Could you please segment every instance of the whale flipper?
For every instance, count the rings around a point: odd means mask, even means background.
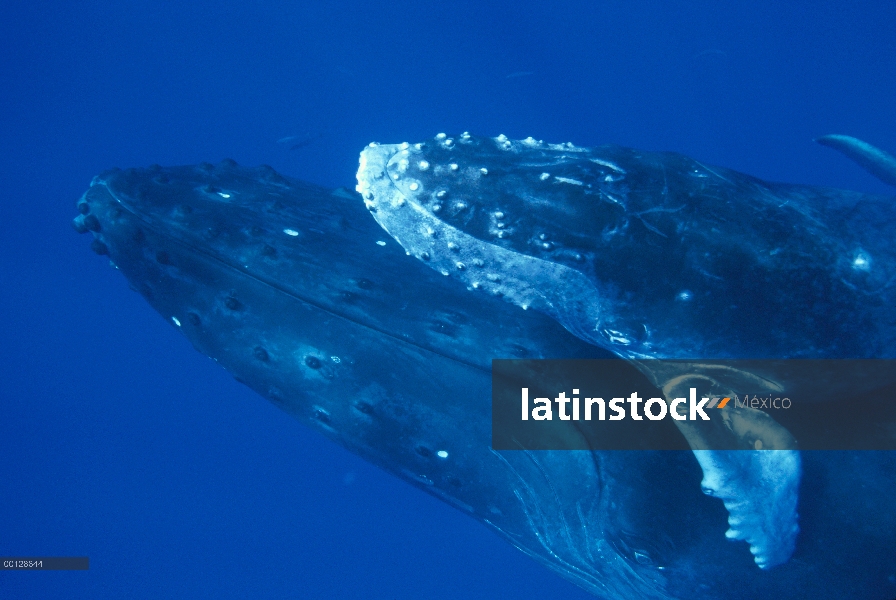
[[[757,565],[764,570],[787,562],[793,553],[799,528],[796,513],[801,467],[799,452],[794,450],[765,450],[751,451],[729,450],[694,450],[694,454],[703,472],[701,487],[705,494],[721,499],[729,515],[729,528],[725,534],[728,539],[746,541]]]
[[[755,564],[763,570],[786,563],[792,555],[799,530],[797,508],[799,482],[801,477],[801,461],[796,442],[792,435],[765,412],[747,407],[735,407],[722,413],[722,419],[709,421],[675,421],[691,447],[703,473],[701,488],[704,494],[721,500],[729,514],[726,539],[748,542]],[[735,396],[733,391],[750,379],[757,383],[757,378],[748,373],[724,367],[661,361],[646,361],[653,367],[648,373],[655,382],[659,383],[667,400],[688,395],[693,386],[700,386],[714,396]],[[676,377],[676,371],[688,374]],[[766,388],[775,387],[772,381]]]
[[[883,182],[896,187],[896,157],[868,143],[853,137],[844,135],[833,134],[820,137],[814,140],[820,144],[837,150],[844,154]]]

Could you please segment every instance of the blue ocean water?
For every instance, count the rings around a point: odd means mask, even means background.
[[[291,419],[198,353],[71,230],[74,204],[96,173],[113,166],[177,165],[233,158],[245,166],[266,163],[285,174],[327,186],[353,186],[359,150],[370,141],[397,142],[462,131],[585,145],[613,143],[651,150],[672,150],[774,181],[827,185],[875,193],[893,192],[832,151],[812,143],[818,135],[843,132],[896,151],[896,4],[881,1],[848,6],[839,2],[456,2],[452,3],[7,2],[0,25],[0,180],[3,184],[0,293],[0,555],[88,555],[90,572],[0,573],[1,598],[317,598],[585,598],[592,597],[543,568],[463,514],[380,471]]]

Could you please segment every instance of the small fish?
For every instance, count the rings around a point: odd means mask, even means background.
[[[308,146],[318,139],[322,137],[322,133],[318,132],[314,134],[308,133],[303,135],[295,136],[289,136],[279,139],[276,143],[287,145],[289,151],[300,149]]]

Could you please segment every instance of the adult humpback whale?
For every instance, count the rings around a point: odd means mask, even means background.
[[[725,542],[718,532],[726,517],[720,506],[699,492],[700,473],[688,452],[494,452],[490,450],[490,359],[496,357],[607,357],[606,351],[570,335],[549,317],[517,308],[498,299],[470,294],[459,282],[428,269],[385,236],[355,196],[282,177],[269,168],[246,169],[228,160],[218,165],[112,171],[97,177],[79,202],[75,228],[93,234],[92,250],[109,258],[136,290],[200,351],[212,357],[239,379],[308,425],[409,482],[465,511],[547,566],[604,598],[716,598],[873,596],[896,591],[893,490],[896,462],[889,453],[810,453],[804,457],[802,535],[795,559],[768,574],[756,569],[745,549]]]
[[[659,363],[642,359],[795,358],[892,358],[896,352],[896,251],[891,240],[896,228],[896,207],[891,199],[806,186],[772,184],[671,153],[649,153],[611,146],[590,149],[533,140],[481,139],[465,133],[455,138],[440,134],[427,143],[371,145],[361,153],[357,188],[374,217],[408,252],[444,275],[460,279],[474,293],[501,296],[525,309],[532,307],[552,316],[574,335],[634,362],[671,401],[696,380],[695,363]],[[765,415],[749,408],[732,414],[728,423],[678,422],[703,470],[703,492],[721,498],[730,516],[727,538],[747,541],[759,567],[768,568],[787,562],[795,547],[800,463],[795,439]],[[829,136],[819,141],[839,148],[881,177],[896,172],[893,158],[851,137]],[[733,395],[742,381],[757,374],[733,369],[711,376],[717,395]],[[708,440],[747,437],[760,451],[722,451]],[[783,372],[771,379],[770,388],[792,390],[804,382],[787,379]]]

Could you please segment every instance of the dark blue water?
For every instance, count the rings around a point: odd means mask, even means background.
[[[825,133],[851,134],[896,151],[896,3],[756,2],[361,2],[58,2],[10,0],[0,12],[0,186],[3,227],[0,250],[0,555],[89,555],[90,572],[0,573],[0,598],[498,598],[591,597],[533,562],[463,514],[376,469],[302,426],[239,384],[162,320],[70,227],[75,202],[94,174],[109,167],[187,164],[230,157],[245,165],[267,163],[286,174],[324,185],[353,187],[358,153],[367,142],[418,141],[439,132],[526,137],[585,145],[614,143],[654,150],[674,150],[771,180],[829,185],[871,192],[893,192],[812,138]]]

